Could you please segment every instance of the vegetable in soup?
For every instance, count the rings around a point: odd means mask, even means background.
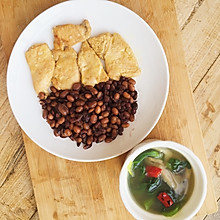
[[[128,183],[130,191],[133,197],[138,204],[144,209],[152,213],[159,214],[166,216],[172,216],[176,214],[184,205],[188,200],[193,191],[194,183],[194,178],[190,163],[181,154],[174,150],[166,148],[157,148],[151,149],[145,151],[136,157],[134,161],[129,164],[128,169]]]

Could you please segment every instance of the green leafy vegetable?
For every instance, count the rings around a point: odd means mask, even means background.
[[[147,188],[148,192],[152,192],[156,190],[161,184],[162,180],[161,181],[161,176],[160,176],[156,178],[149,178],[149,181],[147,183]]]
[[[149,210],[153,203],[155,199],[153,198],[151,198],[145,201],[144,202],[144,206],[146,210]]]
[[[146,157],[151,157],[159,159],[162,159],[164,155],[162,152],[152,149],[150,149],[137,156],[133,162],[133,166],[134,170]]]
[[[172,158],[171,157],[166,165],[167,168],[175,173],[177,173],[181,171],[186,168],[186,167],[190,169],[191,167],[190,163],[187,161],[182,161],[178,159]]]
[[[171,205],[172,209],[169,208],[163,211],[162,214],[167,217],[170,217],[176,214],[180,209],[180,204],[177,204],[177,205],[173,207]]]
[[[177,195],[173,189],[168,190],[170,191],[166,191],[169,196],[171,197],[174,202],[175,203],[179,201],[180,196],[178,194]]]
[[[133,162],[132,161],[128,164],[127,169],[128,171],[131,176],[134,177],[134,173],[132,168],[133,166]]]

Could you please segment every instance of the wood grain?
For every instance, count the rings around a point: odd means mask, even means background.
[[[38,14],[47,8],[61,1],[48,1],[44,0],[28,1],[14,0],[10,1],[2,0],[0,3],[0,98],[0,117],[3,123],[0,123],[0,168],[2,168],[0,172],[0,213],[2,213],[0,219],[38,219],[39,217],[36,209],[27,161],[24,151],[24,147],[19,127],[13,117],[8,103],[6,91],[6,73],[7,61],[14,43],[21,32],[28,23]],[[175,4],[177,11],[177,15],[184,44],[183,47],[187,56],[186,63],[190,77],[193,72],[195,80],[193,83],[196,105],[198,109],[200,123],[204,137],[205,145],[211,168],[211,173],[217,198],[220,198],[220,192],[219,163],[219,146],[220,142],[219,129],[219,101],[218,97],[219,93],[219,71],[220,67],[218,55],[218,50],[214,53],[220,42],[215,40],[215,33],[220,33],[219,20],[216,16],[220,13],[219,1],[195,0],[175,0]],[[135,8],[145,14],[146,19],[151,18],[153,15],[145,10],[146,4],[137,2]],[[61,198],[56,207],[68,209],[68,202],[63,205],[65,199]],[[106,219],[119,219],[113,215],[110,209]],[[92,186],[95,186],[95,192],[99,192],[101,188],[93,183]],[[104,199],[108,198],[108,194],[103,193],[99,198]],[[218,219],[217,215],[209,215],[208,219]],[[133,1],[126,1],[126,5],[130,8]],[[62,180],[66,184],[74,180]],[[114,204],[109,203],[105,204],[110,207],[114,207]],[[202,72],[198,71],[194,71],[196,65]],[[194,49],[187,51],[190,44]],[[206,60],[202,60],[201,54],[205,55]],[[151,26],[156,28],[157,24],[153,22]],[[91,169],[96,171],[100,166]],[[54,217],[59,217],[59,214],[55,213]],[[203,219],[203,216],[195,218],[196,219]],[[101,206],[96,212],[102,210]],[[153,7],[148,3],[147,7]],[[194,64],[192,65],[192,59],[194,59]],[[56,178],[52,183],[57,182]],[[59,163],[59,169],[62,163]],[[103,164],[102,168],[107,166]],[[178,121],[177,125],[181,126]],[[203,6],[203,10],[199,9]],[[22,196],[18,196],[20,192]],[[75,190],[71,195],[76,192]],[[196,36],[194,32],[197,32]]]
[[[175,16],[175,11],[173,5],[169,1],[159,6],[157,3],[141,1],[137,4],[128,1],[119,3],[124,4],[142,16],[154,29],[157,35],[160,39],[165,50],[170,68],[170,93],[164,113],[156,127],[149,136],[151,138],[170,139],[186,145],[194,151],[200,158],[206,168],[207,173],[209,173],[200,130],[193,102],[191,90],[185,68],[184,61],[183,52],[181,47],[177,23]],[[29,161],[31,174],[40,216],[45,217],[45,215],[49,217],[54,216],[54,209],[56,213],[62,219],[65,215],[62,210],[67,210],[68,217],[88,218],[87,214],[93,218],[97,218],[97,213],[102,213],[102,219],[107,218],[107,212],[102,211],[108,209],[109,205],[104,203],[110,200],[117,199],[116,202],[120,199],[115,186],[114,196],[108,195],[105,200],[104,194],[108,188],[102,180],[106,178],[105,174],[102,169],[95,167],[98,163],[90,165],[86,169],[88,173],[92,173],[93,176],[88,176],[87,182],[84,186],[89,184],[92,192],[99,196],[98,200],[93,197],[87,198],[86,201],[93,201],[94,209],[90,209],[86,212],[81,212],[77,215],[77,210],[84,210],[78,206],[73,212],[73,216],[69,216],[71,211],[64,207],[60,208],[54,207],[60,203],[59,199],[55,202],[47,200],[50,198],[52,199],[57,195],[61,194],[66,199],[65,194],[70,195],[72,189],[66,189],[62,180],[68,178],[68,172],[66,177],[63,173],[56,173],[54,170],[58,171],[58,168],[54,169],[61,161],[61,159],[53,158],[48,154],[45,158],[41,157],[43,153],[30,142],[25,135],[25,144],[28,157],[32,161]],[[199,214],[204,215],[216,211],[216,206],[215,199],[213,195],[212,187],[209,187],[205,203]],[[53,170],[53,177],[44,173],[43,178],[49,178],[47,183],[39,182],[39,174],[35,171],[42,170],[46,165],[48,174]],[[77,175],[85,173],[81,168],[87,165],[70,162],[70,171],[77,167]],[[116,216],[126,216],[123,206],[119,209],[114,209]],[[121,158],[114,158],[112,164],[106,165],[106,169],[109,174],[110,171],[108,168],[117,163]],[[91,193],[82,187],[80,195],[85,200],[84,195]],[[53,207],[49,207],[45,210],[44,199]],[[67,162],[63,161],[60,167],[65,170]],[[44,163],[47,157],[50,161],[51,167]],[[53,184],[52,179],[58,177],[58,182]],[[37,157],[35,161],[34,155],[41,155],[40,159]],[[179,100],[184,100],[185,104],[184,107]],[[76,185],[73,181],[68,179],[72,185]],[[119,174],[120,168],[114,171]],[[77,186],[83,186],[81,181]],[[100,162],[108,164],[110,162]],[[72,204],[77,204],[74,200]],[[76,201],[82,201],[80,198]],[[210,181],[208,186],[211,186]],[[43,164],[42,168],[39,166]]]
[[[219,33],[220,25],[220,0],[207,0],[206,1],[202,1],[201,6],[197,10],[193,17],[192,16],[190,22],[182,31],[182,36],[187,66],[190,76],[193,90],[195,90],[197,86],[220,55],[220,31]]]

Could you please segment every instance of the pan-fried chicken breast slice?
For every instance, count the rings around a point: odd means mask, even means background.
[[[104,59],[104,57],[111,44],[112,40],[111,42],[112,35],[109,33],[103,33],[99,35],[88,39],[88,41],[90,45],[94,50],[98,56],[102,59]]]
[[[58,49],[65,50],[63,49],[67,46],[72,46],[76,44],[77,43],[82,42],[89,38],[91,33],[91,28],[88,20],[84,20],[81,25],[68,24],[55,26],[53,29],[54,37],[54,49]]]
[[[140,73],[140,69],[139,69],[137,61],[132,50],[128,44],[125,41],[118,33],[114,33],[112,36],[111,40],[112,40],[111,44],[104,57],[105,61],[106,71],[107,72],[109,77],[115,80],[119,80],[121,75],[122,76],[129,77],[134,77],[139,75]]]
[[[109,78],[106,73],[100,60],[94,51],[89,45],[87,41],[84,41],[78,54],[78,64],[81,74],[81,80],[84,85],[89,85],[93,86],[98,83],[107,81]]]
[[[48,95],[48,88],[50,87],[52,75],[53,75],[55,63],[51,51],[46,43],[42,43],[44,44],[36,44],[29,48],[29,49],[25,54],[25,56],[31,72],[34,88],[37,94],[39,94],[39,92],[43,92]]]
[[[53,50],[53,54],[55,61],[55,66],[54,73],[52,78],[52,82],[55,88],[61,90],[67,89],[71,89],[73,83],[81,81],[80,80],[80,75],[77,63],[77,54],[74,49],[70,47],[71,48],[65,48],[65,50],[64,51],[60,50]]]

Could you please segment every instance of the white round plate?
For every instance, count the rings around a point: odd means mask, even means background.
[[[105,160],[123,154],[132,148],[145,138],[153,128],[159,119],[161,115],[165,105],[168,93],[169,83],[169,75],[168,66],[165,54],[159,41],[152,29],[138,15],[126,8],[113,2],[97,0],[76,0],[74,1],[68,1],[54,6],[45,11],[38,16],[27,26],[18,39],[11,54],[8,66],[7,77],[7,85],[9,101],[14,114],[19,124],[24,131],[34,142],[45,150],[60,157],[76,161],[96,161]],[[28,65],[25,58],[25,53],[32,44],[46,42],[52,50],[53,46],[53,40],[52,27],[57,25],[69,23],[80,24],[84,19],[88,19],[92,28],[92,36],[105,32],[117,32],[126,40],[133,50],[142,71],[141,75],[135,79],[137,80],[136,88],[138,92],[138,103],[139,105],[135,121],[124,132],[122,136],[118,136],[112,143],[105,143],[95,144],[89,149],[85,150],[81,147],[77,147],[75,142],[68,139],[62,139],[53,135],[53,131],[47,123],[42,117],[42,109],[33,87],[31,75]]]

